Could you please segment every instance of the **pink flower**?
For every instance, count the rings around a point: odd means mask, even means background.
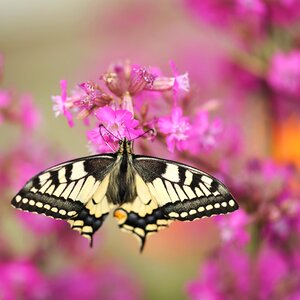
[[[52,218],[48,218],[42,215],[32,214],[31,214],[27,212],[19,212],[18,210],[18,216],[27,229],[31,230],[35,236],[40,235],[38,236],[43,236],[46,234],[49,236],[51,233],[58,232],[59,235],[59,231],[62,227],[62,222],[59,220],[53,220]]]
[[[289,272],[285,256],[271,248],[269,245],[263,245],[259,250],[256,257],[250,257],[248,253],[243,247],[236,248],[228,246],[220,248],[218,252],[207,261],[203,265],[201,278],[189,283],[187,287],[187,291],[191,299],[204,299],[204,296],[208,295],[208,299],[231,299],[235,300],[240,299],[270,299],[278,295],[280,299],[289,299],[288,295],[294,291],[293,285],[289,285],[294,276],[298,277],[297,273]],[[281,290],[280,287],[287,287]]]
[[[238,21],[242,21],[246,24],[251,21],[256,21],[260,22],[265,13],[266,9],[265,3],[260,0],[237,0],[233,1],[215,0],[187,0],[185,1],[189,8],[203,20],[214,25],[222,26],[227,25],[232,25]],[[241,19],[247,14],[248,20]]]
[[[190,87],[188,74],[189,73],[179,74],[173,61],[170,62],[170,63],[172,71],[173,71],[173,77],[169,77],[157,76],[153,81],[153,83],[151,87],[151,90],[156,91],[164,91],[173,89],[175,98],[177,98],[178,94],[182,91],[185,92],[189,92]]]
[[[110,103],[113,98],[102,91],[98,84],[97,84],[92,81],[88,81],[80,84],[77,86],[81,89],[73,91],[72,96],[68,100],[73,103],[71,105],[80,110],[77,117],[81,119],[87,117],[91,112],[100,107],[102,107]]]
[[[40,120],[40,116],[38,111],[36,107],[34,105],[32,98],[32,96],[28,94],[24,94],[23,96],[22,94],[20,101],[21,101],[20,106],[21,106],[20,110],[21,114],[21,121],[25,128],[27,129],[31,129],[35,128],[38,124]]]
[[[131,140],[142,134],[142,131],[136,128],[139,124],[139,122],[133,118],[132,113],[127,110],[119,109],[121,110],[113,110],[110,106],[105,106],[97,110],[95,114],[100,123],[104,128],[97,127],[88,133],[88,138],[92,143],[97,144],[103,144],[102,139],[103,136],[106,141],[116,141],[120,139],[126,138]],[[101,137],[100,131],[101,130],[102,135]]]
[[[63,114],[67,119],[69,126],[72,127],[74,126],[73,118],[71,113],[68,109],[70,108],[67,105],[67,81],[65,80],[61,80],[60,84],[61,88],[61,95],[59,96],[52,96],[53,105],[53,109],[55,113],[56,116]]]
[[[285,26],[292,25],[292,23],[299,21],[300,15],[300,2],[297,0],[277,0],[275,1],[270,1],[268,9],[269,9],[269,13],[271,18],[273,22],[277,25]]]
[[[4,60],[2,55],[1,54],[0,52],[0,81],[1,79],[3,74],[3,70]]]
[[[167,135],[166,141],[169,152],[174,152],[175,148],[180,151],[185,150],[187,146],[186,141],[188,137],[188,133],[190,129],[190,125],[189,121],[187,117],[183,117],[183,110],[179,107],[175,107],[172,111],[171,116],[162,117],[158,119],[158,124],[159,130],[163,133]]]
[[[263,1],[259,0],[236,0],[236,2],[235,4],[237,12],[243,14],[248,15],[246,14],[252,13],[258,15],[264,15],[266,11],[266,5]]]
[[[0,90],[0,109],[7,107],[11,102],[12,98],[11,92],[7,90]]]
[[[209,120],[209,113],[206,111],[199,111],[196,115],[194,121],[192,125],[191,136],[191,142],[193,146],[190,147],[190,151],[193,153],[198,153],[199,149],[200,148],[207,151],[214,149],[217,145],[218,138],[223,130],[222,125],[221,119],[217,118],[212,121]]]
[[[95,128],[87,131],[87,138],[89,142],[88,147],[89,151],[92,153],[101,153],[114,152],[114,151],[110,146],[110,145],[115,143],[111,136],[104,128],[101,129],[98,127]],[[101,132],[99,131],[102,130]]]
[[[140,292],[136,280],[133,282],[131,278],[125,273],[113,266],[107,267],[99,267],[95,270],[88,268],[74,269],[66,270],[58,275],[53,281],[52,286],[52,299],[55,299],[59,294],[59,299],[64,300],[80,300],[104,299],[111,300],[135,300],[140,299]]]
[[[233,214],[226,216],[220,216],[216,217],[216,221],[219,227],[221,238],[223,242],[228,243],[236,243],[239,245],[244,245],[248,242],[250,238],[249,234],[246,229],[246,227],[249,223],[249,217],[245,212],[243,209],[239,209],[238,211]]]
[[[295,50],[288,53],[278,52],[274,54],[271,60],[270,66],[268,74],[268,79],[267,77],[269,83],[276,91],[296,96],[300,96],[300,51]]]
[[[243,299],[245,295],[249,295],[251,282],[249,277],[250,269],[249,258],[244,252],[237,249],[227,247],[220,249],[216,256],[212,257],[203,264],[200,278],[197,279],[191,282],[187,285],[187,292],[189,296],[189,299],[197,300],[204,299],[214,300],[237,299]]]
[[[31,262],[23,261],[8,261],[0,264],[0,298],[5,300],[26,299],[36,300],[41,299],[47,299],[49,295],[48,292],[48,288],[45,280],[42,275],[39,271]]]
[[[9,106],[12,100],[12,96],[10,91],[6,90],[0,90],[0,124],[5,120],[5,116],[1,110],[3,111],[5,109]]]

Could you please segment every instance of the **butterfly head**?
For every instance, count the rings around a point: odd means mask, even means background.
[[[122,154],[123,153],[129,153],[129,154],[133,153],[133,141],[131,140],[127,140],[129,139],[125,138],[119,141],[119,148],[118,152]]]

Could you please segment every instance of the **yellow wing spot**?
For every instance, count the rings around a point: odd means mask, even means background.
[[[143,229],[139,228],[135,228],[134,231],[134,232],[140,236],[144,237],[145,235],[145,231]]]
[[[43,203],[41,202],[37,202],[36,205],[38,208],[42,208],[43,207]]]
[[[145,229],[148,231],[149,230],[150,231],[154,231],[158,229],[158,226],[155,224],[148,224]]]
[[[85,226],[82,228],[82,232],[87,233],[92,233],[93,232],[93,228],[90,226]]]
[[[23,199],[22,198],[19,194],[18,196],[16,196],[15,200],[17,201],[15,202],[19,202]]]

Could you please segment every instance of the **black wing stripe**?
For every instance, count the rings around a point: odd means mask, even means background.
[[[78,214],[84,207],[83,203],[79,201],[75,201],[67,199],[62,201],[58,201],[58,199],[54,196],[49,196],[46,194],[42,194],[36,193],[28,192],[24,194],[20,193],[12,200],[12,205],[17,208],[25,211],[41,213],[54,218],[61,219],[69,219],[74,216]]]
[[[178,201],[174,203],[169,203],[163,206],[164,211],[166,215],[170,218],[175,219],[182,221],[191,221],[198,218],[207,217],[214,215],[220,214],[224,214],[235,211],[238,207],[238,204],[228,195],[226,198],[222,197],[217,198],[213,200],[205,199],[206,198],[200,199],[199,198],[195,199],[182,201]]]

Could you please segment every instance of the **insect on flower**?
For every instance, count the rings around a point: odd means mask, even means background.
[[[191,221],[199,218],[232,212],[238,209],[238,205],[226,187],[214,177],[195,168],[178,162],[149,156],[135,155],[133,151],[133,141],[124,137],[119,140],[119,149],[114,153],[101,154],[80,158],[59,164],[40,173],[31,179],[12,200],[12,205],[19,209],[46,215],[58,219],[66,220],[74,230],[78,230],[80,234],[89,239],[92,247],[93,234],[99,229],[111,210],[114,210],[113,215],[117,221],[120,228],[133,234],[140,240],[142,252],[148,234],[156,232],[166,227],[174,220]]]

